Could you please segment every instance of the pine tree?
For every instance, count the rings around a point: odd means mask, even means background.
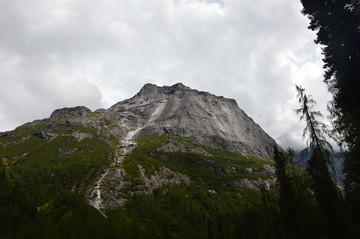
[[[276,172],[277,182],[279,187],[280,193],[279,205],[281,214],[282,222],[285,227],[286,231],[286,238],[303,238],[302,226],[302,219],[300,215],[299,201],[297,199],[295,191],[293,184],[293,180],[287,173],[286,168],[287,162],[287,158],[274,146],[274,159]]]
[[[344,226],[342,220],[342,216],[340,212],[341,197],[332,180],[328,170],[329,159],[330,157],[331,145],[327,142],[325,137],[326,127],[324,124],[317,120],[317,117],[321,116],[321,113],[313,110],[314,106],[316,103],[309,94],[309,96],[305,94],[305,89],[300,86],[295,86],[298,93],[299,102],[302,106],[296,112],[301,115],[300,119],[305,121],[306,125],[304,130],[303,137],[309,136],[307,142],[312,156],[308,162],[307,170],[313,179],[313,190],[321,212],[323,216],[326,227],[330,230],[329,233],[335,238],[344,238]]]

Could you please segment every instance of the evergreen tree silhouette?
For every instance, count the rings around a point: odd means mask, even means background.
[[[318,121],[316,117],[322,116],[320,112],[313,110],[314,106],[316,103],[311,96],[305,93],[305,89],[300,86],[295,86],[298,93],[299,102],[301,106],[296,112],[301,115],[300,119],[305,121],[306,125],[303,133],[303,137],[308,137],[307,142],[311,156],[308,162],[307,170],[313,179],[313,190],[322,215],[323,215],[324,222],[329,231],[328,232],[331,238],[346,238],[341,212],[341,195],[338,191],[329,173],[328,166],[330,163],[330,151],[332,150],[331,146],[327,141],[325,137],[326,127],[322,122]]]
[[[301,0],[303,7],[302,13],[306,15],[310,20],[309,30],[317,31],[317,38],[314,42],[322,46],[324,58],[324,68],[325,70],[324,79],[333,95],[333,99],[329,107],[334,123],[335,128],[343,137],[341,142],[345,142],[349,152],[346,156],[344,166],[344,170],[347,176],[345,182],[345,188],[347,201],[351,204],[353,212],[360,212],[360,93],[360,0]],[[358,228],[360,228],[360,219],[356,213],[352,219],[358,223]]]

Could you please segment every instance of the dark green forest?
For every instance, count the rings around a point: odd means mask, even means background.
[[[129,173],[129,179],[135,183],[139,183],[135,165],[140,164],[150,173],[163,166],[191,176],[191,184],[169,185],[155,190],[153,195],[135,194],[121,207],[107,210],[102,213],[88,204],[84,196],[84,184],[89,184],[88,175],[92,173],[96,176],[96,170],[109,162],[107,155],[112,148],[100,139],[87,139],[79,142],[66,136],[47,141],[31,135],[28,141],[6,147],[1,152],[2,161],[1,168],[1,238],[303,238],[330,238],[330,233],[323,221],[319,204],[310,189],[313,181],[310,175],[299,165],[295,163],[291,153],[275,151],[275,166],[279,180],[278,185],[270,190],[260,184],[258,189],[237,188],[227,183],[239,177],[268,179],[269,176],[261,174],[262,165],[272,162],[209,149],[213,157],[191,153],[164,153],[157,150],[166,140],[175,140],[174,136],[150,137],[138,138],[138,146],[124,162],[123,166]],[[79,151],[66,158],[57,157],[58,148],[66,149],[69,145],[76,146]],[[14,132],[2,137],[2,141],[11,141],[15,138],[23,135],[29,128],[21,127]],[[216,173],[212,169],[223,170],[234,167],[237,173],[222,174]],[[30,153],[19,160],[19,152],[30,149]],[[244,170],[250,166],[255,172],[250,173]],[[129,188],[130,193],[135,188]]]

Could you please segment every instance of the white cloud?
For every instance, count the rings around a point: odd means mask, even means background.
[[[110,0],[89,2],[84,0],[69,1],[65,0],[48,1],[44,0],[10,1],[0,0],[0,84],[1,88],[0,103],[0,131],[8,130],[33,119],[47,117],[55,108],[78,105],[85,105],[91,108],[108,107],[116,102],[132,96],[147,82],[163,85],[171,85],[180,81],[193,88],[236,99],[240,107],[285,147],[289,146],[300,147],[302,127],[292,109],[298,108],[293,84],[301,84],[313,94],[323,112],[330,97],[322,81],[321,54],[313,42],[315,35],[307,29],[307,20],[300,13],[300,1],[272,0],[223,0],[150,0],[146,1],[130,0]]]

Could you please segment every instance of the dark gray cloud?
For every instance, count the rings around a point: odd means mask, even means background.
[[[301,138],[302,125],[293,111],[297,106],[294,84],[301,84],[311,92],[318,101],[320,110],[325,111],[326,104],[330,97],[322,82],[321,53],[313,42],[314,34],[307,29],[307,19],[300,14],[300,1],[274,0],[270,1],[260,0],[247,1],[243,0],[160,0],[138,1],[113,0],[88,2],[84,0],[69,1],[65,0],[48,1],[44,0],[8,1],[0,0],[0,122],[0,131],[9,130],[27,121],[47,117],[55,108],[78,105],[85,105],[91,108],[108,107],[116,102],[132,96],[148,81],[162,86],[181,82],[193,88],[236,99],[240,107],[245,111],[284,147],[299,147],[303,145]]]

